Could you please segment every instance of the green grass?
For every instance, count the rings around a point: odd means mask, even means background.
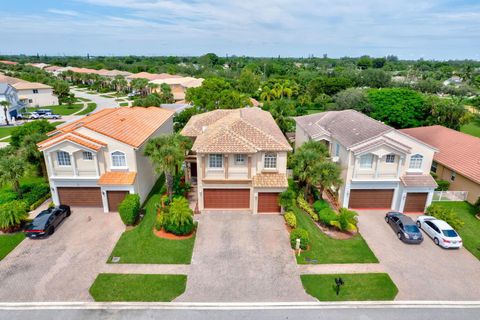
[[[469,123],[462,126],[460,130],[462,132],[480,138],[480,121],[473,121]]]
[[[111,263],[111,257],[120,257],[120,263],[158,264],[190,264],[195,240],[195,235],[191,238],[183,240],[172,240],[160,238],[153,234],[153,230],[157,214],[156,209],[156,204],[160,202],[160,192],[164,179],[160,178],[145,205],[146,209],[146,213],[144,218],[138,226],[131,230],[124,232],[117,243],[107,262]]]
[[[79,104],[65,105],[59,105],[42,107],[42,109],[51,109],[54,114],[63,115],[70,115],[82,109],[83,107],[83,103]]]
[[[77,99],[84,102],[88,102],[92,100],[89,99],[80,97],[76,97]]]
[[[379,263],[377,259],[361,235],[358,234],[349,239],[341,240],[331,238],[323,233],[315,224],[311,218],[296,206],[293,210],[297,218],[297,227],[307,230],[309,234],[310,244],[310,249],[301,253],[297,258],[297,263],[302,264],[311,263],[306,260],[317,260],[317,263],[322,264],[349,263]]]
[[[103,94],[99,96],[102,96],[100,97],[109,98],[115,98],[115,96],[106,94]]]
[[[436,204],[446,208],[453,209],[457,213],[459,218],[465,223],[463,227],[459,230],[457,230],[461,237],[463,241],[463,246],[469,251],[478,259],[480,260],[480,221],[475,216],[475,210],[473,206],[467,202],[433,202]]]
[[[66,122],[62,121],[54,121],[56,122],[52,122],[51,124],[56,127]]]
[[[118,104],[120,105],[118,106],[129,106],[129,103],[127,102],[123,102]]]
[[[301,275],[301,281],[307,293],[321,301],[368,301],[393,300],[398,293],[398,289],[387,273],[367,273],[365,274],[340,274],[318,275]],[[336,295],[336,291],[335,278],[340,277],[344,280],[344,284],[340,289],[339,296]]]
[[[317,113],[322,112],[324,111],[322,110],[308,109],[310,110],[306,110],[307,114],[308,115]]]
[[[0,235],[0,261],[4,258],[19,244],[25,239],[25,236],[23,232],[19,232],[19,233],[12,234],[8,234]]]
[[[88,114],[92,112],[96,109],[97,105],[96,103],[88,103],[86,108],[82,111],[76,114],[77,115],[84,115]]]
[[[123,102],[126,100],[124,99],[120,99],[118,98],[114,100],[117,102]]]
[[[0,127],[0,139],[3,138],[7,137],[7,136],[11,135],[12,130],[16,127],[14,126],[6,126],[4,127]]]
[[[93,91],[89,90],[91,91],[86,91],[87,94],[91,94],[95,95],[99,93],[95,91]]]
[[[185,292],[187,275],[169,275],[147,274],[113,274],[103,273],[98,275],[89,291],[95,301],[109,302],[116,301],[158,302],[168,302]]]

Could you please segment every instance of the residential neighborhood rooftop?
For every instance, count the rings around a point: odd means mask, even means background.
[[[13,84],[13,86],[18,90],[40,89],[52,89],[52,87],[48,85],[36,82],[18,82]]]
[[[404,129],[400,131],[424,142],[435,147],[439,150],[434,156],[434,160],[451,169],[479,183],[480,183],[480,139],[473,136],[456,131],[439,125],[432,126]]]

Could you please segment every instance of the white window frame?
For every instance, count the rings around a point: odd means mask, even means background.
[[[89,151],[82,151],[82,159],[85,161],[92,161],[93,159],[93,153]]]
[[[359,165],[360,169],[369,170],[369,169],[373,169],[374,155],[370,153],[369,154],[365,154],[360,156],[359,159]],[[369,159],[370,160],[369,162],[365,161],[365,159]]]
[[[387,154],[385,158],[385,163],[392,164],[396,163],[395,162],[396,156],[395,154]],[[392,158],[393,156],[393,160]],[[389,161],[390,160],[392,161]]]
[[[224,158],[223,154],[209,154],[208,159],[208,168],[211,170],[222,170],[224,165]]]
[[[114,168],[127,168],[127,158],[125,153],[121,151],[117,150],[112,152],[111,152],[110,156],[111,160],[111,167]],[[123,154],[124,164],[125,165],[115,165],[115,162],[114,157],[118,157],[122,156]]]
[[[69,153],[64,151],[57,151],[56,153],[58,165],[61,167],[70,167],[71,165],[71,158]]]
[[[423,155],[419,154],[415,154],[410,157],[409,168],[409,170],[413,170],[420,171],[422,170],[423,162]]]
[[[339,157],[340,151],[340,147],[339,143],[335,143],[335,157]]]
[[[234,161],[235,165],[240,166],[242,166],[246,164],[246,155],[244,154],[235,154],[234,157]]]
[[[269,152],[264,154],[264,169],[270,170],[274,170],[277,169],[277,155],[278,154]]]

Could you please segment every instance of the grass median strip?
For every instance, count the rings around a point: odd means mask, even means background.
[[[169,275],[147,274],[117,274],[103,273],[98,275],[89,291],[95,301],[106,302],[122,301],[139,302],[167,302],[171,301],[180,295],[184,293],[186,287],[187,275]]]
[[[0,235],[0,260],[1,260],[7,256],[13,249],[25,239],[25,236],[23,232],[19,232],[19,233],[12,234],[8,234]]]
[[[92,112],[96,109],[97,105],[96,103],[88,103],[86,108],[80,112],[75,115],[84,115],[88,114]]]
[[[398,293],[398,289],[387,273],[365,273],[363,274],[340,274],[318,275],[301,275],[301,279],[303,286],[308,294],[316,298],[321,301],[374,301],[393,300]],[[336,289],[335,278],[341,277],[345,284],[340,287],[339,295],[336,295]]]

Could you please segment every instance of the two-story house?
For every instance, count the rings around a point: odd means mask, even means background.
[[[244,108],[231,110],[217,110],[193,116],[181,132],[183,136],[191,137],[194,141],[191,153],[187,158],[187,179],[197,184],[198,194],[198,210],[241,210],[256,213],[279,213],[281,209],[278,203],[278,195],[288,187],[286,172],[287,154],[292,149],[270,114],[258,108]]]
[[[297,148],[310,139],[323,142],[328,146],[332,161],[337,162],[341,166],[343,183],[338,193],[338,203],[344,207],[359,209],[389,209],[407,212],[422,212],[432,202],[433,192],[437,185],[429,172],[436,149],[425,143],[354,110],[324,112],[295,118],[296,122],[296,131],[295,140]]]
[[[26,102],[29,106],[34,107],[39,107],[50,106],[59,104],[58,98],[53,92],[53,87],[41,83],[21,81],[12,85],[17,91],[20,99]]]
[[[148,139],[173,132],[173,111],[155,107],[144,108],[140,107],[123,107],[105,109],[58,128],[49,134],[49,138],[39,143],[38,147],[44,154],[54,203],[76,206],[102,207],[105,212],[117,211],[119,204],[128,192],[139,194],[142,202],[146,199],[158,176],[154,172],[153,168],[148,158],[144,156],[144,148]]]

